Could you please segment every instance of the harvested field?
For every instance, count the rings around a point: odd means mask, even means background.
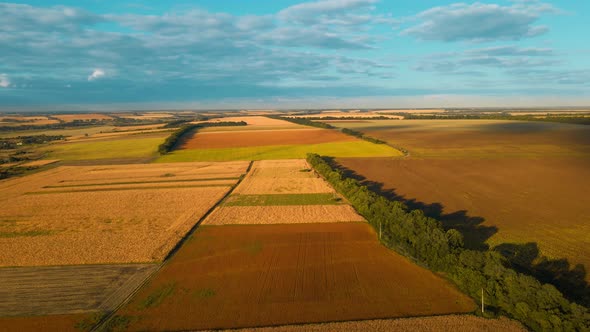
[[[248,162],[216,164],[207,163],[163,165],[73,166],[62,167],[21,178],[0,182],[0,266],[17,266],[141,262],[160,261],[169,251],[204,214],[227,193],[238,180],[236,172],[247,170]],[[179,182],[175,176],[185,176]],[[19,255],[11,254],[19,251]]]
[[[447,160],[396,160],[376,158],[338,159],[341,164],[372,181],[383,184],[383,190],[391,193],[392,197],[405,200],[419,207],[415,202],[422,202],[433,216],[441,215],[444,223],[448,226],[463,228],[466,235],[467,243],[475,247],[484,242],[492,246],[504,243],[537,243],[542,254],[554,258],[566,258],[573,265],[580,263],[590,268],[590,217],[587,212],[590,205],[590,197],[587,193],[590,186],[590,158],[505,159],[481,160],[477,159]]]
[[[382,332],[388,332],[392,331],[401,332],[412,332],[416,331],[431,332],[447,331],[462,332],[471,332],[475,331],[488,332],[494,332],[498,331],[509,332],[523,332],[527,331],[521,324],[516,321],[502,317],[498,319],[488,319],[471,315],[446,315],[442,316],[422,317],[379,320],[352,321],[332,323],[296,325],[291,325],[275,327],[267,327],[225,330],[223,331],[246,332],[320,332],[345,331]]]
[[[0,116],[0,120],[2,126],[13,126],[17,127],[23,125],[40,125],[55,124],[60,122],[54,119],[50,119],[45,116]]]
[[[139,291],[130,302],[117,312],[115,319],[126,322],[125,330],[133,331],[158,330],[191,330],[248,327],[349,320],[371,319],[469,312],[475,309],[473,302],[439,277],[380,245],[372,228],[364,223],[341,224],[276,225],[268,226],[202,226],[148,284]]]
[[[245,195],[272,194],[299,194],[322,193],[334,193],[334,190],[322,179],[313,172],[310,167],[304,159],[293,159],[291,160],[264,160],[254,162],[251,170],[247,176],[235,190],[234,193]]]
[[[114,119],[110,116],[106,114],[62,114],[60,115],[52,115],[52,117],[61,120],[65,122],[72,122],[75,120],[83,121],[90,120],[110,120]]]
[[[80,332],[81,330],[78,326],[79,323],[85,320],[91,319],[95,314],[82,313],[84,314],[72,314],[60,315],[42,316],[20,317],[0,317],[0,332],[12,332],[35,331],[49,331],[72,332]]]
[[[335,193],[329,193],[327,194],[277,194],[255,195],[233,195],[227,198],[223,205],[226,206],[280,206],[303,205],[335,205],[344,204],[343,200]]]
[[[349,205],[290,205],[288,206],[224,206],[216,209],[208,218],[203,221],[203,224],[212,225],[275,224],[319,223],[356,222],[361,222],[365,219],[357,214],[355,210]]]
[[[126,265],[94,265],[72,266],[32,267],[16,267],[0,268],[0,308],[0,317],[13,316],[75,314],[97,311],[112,311],[140,285],[150,275],[158,268],[156,264],[128,264]]]
[[[301,129],[297,130],[270,130],[248,131],[218,132],[201,133],[197,132],[183,140],[178,149],[204,149],[227,148],[259,146],[280,145],[315,144],[333,142],[342,142],[355,141],[356,138],[341,133],[337,131],[324,129]]]

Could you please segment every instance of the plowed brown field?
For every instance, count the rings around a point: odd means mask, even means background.
[[[179,149],[199,149],[222,148],[245,147],[275,145],[312,144],[326,143],[331,142],[353,141],[355,138],[333,130],[321,129],[303,129],[293,130],[268,130],[252,131],[210,132],[196,133],[188,137],[180,144]]]
[[[553,259],[567,259],[558,264],[562,273],[582,263],[587,271],[590,266],[590,218],[587,210],[590,205],[590,126],[555,123],[491,120],[404,120],[400,121],[376,121],[354,124],[355,129],[404,147],[410,151],[410,158],[395,160],[383,158],[340,158],[338,162],[374,183],[378,184],[393,197],[404,200],[417,207],[424,206],[434,215],[441,215],[444,224],[464,230],[469,245],[479,246],[485,243],[491,246],[506,243],[537,245],[540,253],[528,249],[526,259],[535,260],[535,254],[545,255]],[[589,281],[590,274],[574,272]]]
[[[16,317],[10,317],[0,318],[0,332],[12,332],[35,331],[49,331],[72,332],[80,332],[81,330],[75,326],[82,321],[92,316],[92,314],[86,314],[53,315],[49,316]]]
[[[395,160],[379,158],[360,158],[356,159],[340,159],[341,164],[374,182],[383,184],[383,190],[391,190],[406,200],[414,200],[429,205],[435,204],[434,210],[441,209],[442,219],[445,224],[465,229],[468,244],[475,246],[484,241],[493,246],[503,243],[520,243],[533,242],[538,244],[542,254],[555,258],[567,258],[570,263],[590,266],[590,216],[587,212],[590,205],[590,197],[587,193],[590,187],[590,159],[568,158],[559,158],[539,160],[521,159],[476,160]]]
[[[127,329],[131,331],[160,330],[185,330],[246,327],[348,320],[370,319],[468,312],[475,309],[474,303],[444,280],[380,245],[372,228],[363,222],[346,224],[247,226],[202,226],[146,286],[142,288],[130,302],[117,312],[116,320],[128,322]]]

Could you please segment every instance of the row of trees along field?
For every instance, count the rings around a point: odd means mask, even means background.
[[[224,122],[220,121],[221,122],[212,122],[196,124],[191,124],[185,125],[181,127],[177,130],[172,133],[158,148],[159,154],[166,154],[173,150],[176,145],[179,141],[184,135],[197,130],[201,128],[210,127],[233,126],[245,126],[248,124],[244,121],[235,122],[229,121]]]
[[[468,250],[463,247],[463,235],[456,230],[452,229],[445,231],[440,221],[427,217],[419,210],[409,211],[403,203],[389,200],[371,191],[354,179],[345,177],[341,171],[333,168],[328,160],[316,154],[309,154],[307,160],[318,173],[331,183],[334,188],[348,199],[358,212],[366,218],[379,234],[381,242],[388,247],[410,258],[419,264],[432,270],[443,274],[450,279],[463,291],[479,301],[483,290],[486,308],[484,315],[491,316],[500,314],[509,316],[520,321],[529,328],[536,331],[588,331],[590,327],[590,311],[583,306],[570,302],[552,285],[543,284],[534,278],[514,271],[500,254],[492,251],[478,251]]]

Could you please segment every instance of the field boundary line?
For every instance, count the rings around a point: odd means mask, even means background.
[[[152,273],[147,275],[143,282],[138,285],[125,299],[110,312],[107,313],[89,332],[103,331],[107,323],[113,318],[115,313],[122,307],[125,305],[147,284],[178,251],[184,244],[194,233],[205,219],[228,198],[250,172],[252,168],[254,161],[251,160],[244,174],[240,176],[238,180],[226,193],[220,200],[209,209],[177,243],[170,251],[163,260]]]

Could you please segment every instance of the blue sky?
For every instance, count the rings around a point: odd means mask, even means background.
[[[583,19],[590,11],[590,0],[558,1],[517,0],[469,2],[437,1],[335,0],[301,1],[284,0],[214,1],[175,1],[39,0],[0,3],[0,111],[53,109],[58,110],[165,108],[345,108],[590,105],[590,47],[587,43],[590,21]]]

